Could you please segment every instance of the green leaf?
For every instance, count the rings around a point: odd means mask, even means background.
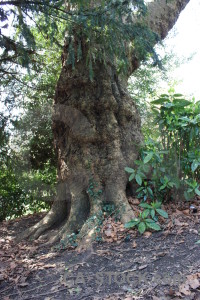
[[[157,201],[158,202],[153,202],[152,205],[154,208],[160,208],[162,203]]]
[[[194,244],[200,244],[200,240],[199,240]]]
[[[143,211],[142,214],[142,218],[145,219],[146,219],[150,212],[150,211],[151,210],[147,209]]]
[[[143,165],[143,171],[146,173],[148,173],[150,168],[148,165]]]
[[[150,195],[153,196],[153,192],[151,188],[149,187],[147,187],[147,189]]]
[[[158,110],[153,107],[151,110],[153,110],[151,111],[157,115],[161,114],[160,113]]]
[[[143,161],[144,163],[145,164],[149,162],[152,158],[153,156],[153,152],[150,153],[145,157]]]
[[[173,102],[176,106],[183,107],[187,106],[192,104],[193,103],[189,101],[184,99],[174,99]]]
[[[132,181],[135,177],[135,173],[132,173],[129,178],[129,181]]]
[[[140,221],[138,218],[136,222],[136,220],[131,220],[131,221],[124,224],[124,227],[127,228],[131,228],[138,224]]]
[[[145,178],[146,176],[144,173],[139,170],[138,170],[137,174],[140,175],[140,176]]]
[[[185,191],[184,194],[184,196],[187,201],[191,199],[193,197],[190,195]]]
[[[198,161],[194,160],[191,166],[191,169],[193,173],[196,169],[197,169],[200,164]]]
[[[147,208],[151,209],[152,208],[151,205],[150,205],[146,203],[140,203],[139,206],[143,208]]]
[[[166,184],[162,185],[159,189],[159,191],[160,191],[166,188]]]
[[[144,188],[145,187],[141,187],[137,189],[136,192],[139,192],[143,190]]]
[[[169,98],[169,95],[167,94],[162,94],[161,93],[160,98]]]
[[[169,99],[165,98],[159,98],[159,99],[152,101],[151,104],[158,105],[162,104],[166,102],[169,102]]]
[[[172,96],[176,98],[177,97],[185,97],[181,94],[175,94]]]
[[[134,173],[136,171],[134,169],[127,167],[126,166],[125,171],[128,173]]]
[[[141,164],[142,166],[143,162],[139,160],[135,160],[134,162],[135,164],[140,166]]]
[[[163,106],[166,108],[171,108],[175,106],[175,104],[174,104],[170,102],[171,103],[165,103]]]
[[[135,218],[131,221],[138,222],[136,223],[140,222],[140,218],[136,217],[138,218]]]
[[[146,228],[146,226],[144,222],[141,222],[138,227],[138,232],[139,230],[140,234],[143,234],[145,232]]]
[[[138,198],[142,198],[144,195],[143,191],[141,191],[141,192],[137,194],[137,196]],[[146,200],[146,199],[145,198],[145,200]]]
[[[196,189],[195,187],[195,193],[199,196],[200,196],[200,192],[197,187]]]
[[[154,223],[155,221],[151,219],[146,219],[145,222],[148,223]]]
[[[153,208],[151,211],[151,217],[154,218],[155,216],[155,210]]]
[[[157,231],[161,230],[160,226],[156,223],[153,221],[154,222],[150,222],[146,223],[147,227],[156,231]]]
[[[167,218],[168,218],[168,213],[165,211],[161,209],[156,209],[156,212],[162,216],[162,217]]]
[[[137,183],[140,185],[142,184],[142,179],[140,175],[138,174],[137,173],[135,178]]]

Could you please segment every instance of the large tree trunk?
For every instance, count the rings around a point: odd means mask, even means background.
[[[137,155],[141,140],[140,123],[140,118],[133,100],[129,95],[125,86],[120,80],[112,63],[104,64],[98,62],[94,68],[94,79],[90,80],[88,70],[85,66],[84,56],[73,71],[71,66],[63,66],[56,90],[53,128],[58,158],[58,178],[59,182],[57,198],[51,210],[43,220],[26,233],[36,238],[54,224],[65,219],[65,223],[54,240],[59,238],[66,239],[68,235],[81,229],[80,237],[85,237],[84,242],[88,237],[89,232],[97,226],[100,211],[104,202],[114,203],[122,222],[128,221],[135,216],[126,198],[126,190],[128,179],[124,169],[127,166],[132,166]],[[66,46],[64,55],[66,58],[67,52]],[[89,221],[85,223],[87,217]]]
[[[101,213],[103,202],[114,203],[122,222],[126,222],[133,218],[134,214],[126,198],[126,190],[128,179],[124,169],[127,166],[133,166],[141,141],[140,118],[133,100],[129,95],[126,88],[126,83],[120,80],[113,64],[108,61],[106,65],[97,61],[94,67],[94,79],[90,80],[86,63],[87,50],[83,50],[83,57],[76,65],[75,71],[65,63],[68,53],[68,45],[65,45],[63,56],[63,68],[58,82],[56,91],[53,129],[58,157],[58,194],[49,213],[36,225],[26,231],[25,237],[37,238],[54,225],[63,222],[57,235],[48,239],[54,242],[60,239],[67,240],[71,233],[80,231],[78,237],[86,245],[91,242],[95,229],[98,225],[98,219]],[[164,0],[160,0],[151,5],[149,9],[154,8],[153,21],[150,14],[145,21],[163,38],[175,22],[180,12],[190,0],[180,0],[168,3]],[[130,74],[138,67],[138,62],[133,52],[130,62]],[[158,23],[163,14],[170,13],[167,17],[163,17],[164,25]]]

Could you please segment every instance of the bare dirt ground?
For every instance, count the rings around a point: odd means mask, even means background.
[[[41,300],[59,300],[63,299],[76,300],[87,299],[91,300],[110,299],[116,300],[147,299],[160,300],[175,299],[200,299],[200,244],[195,243],[200,239],[200,209],[199,200],[195,204],[198,212],[194,213],[188,209],[189,204],[179,207],[171,205],[165,208],[169,213],[169,219],[162,224],[163,231],[153,233],[148,232],[141,236],[134,230],[123,229],[119,222],[115,224],[111,218],[105,221],[103,234],[105,243],[94,243],[87,251],[78,253],[75,249],[60,250],[59,247],[48,248],[43,246],[42,241],[16,243],[14,239],[21,231],[37,222],[44,214],[38,214],[0,223],[0,299],[5,300],[17,299],[22,300],[36,299]]]

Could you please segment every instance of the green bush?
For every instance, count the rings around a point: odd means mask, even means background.
[[[151,109],[154,115],[153,123],[154,127],[154,136],[145,138],[146,142],[140,151],[140,159],[135,161],[135,168],[126,167],[125,171],[129,173],[129,181],[134,179],[140,187],[136,190],[138,198],[144,201],[148,199],[161,201],[165,200],[181,198],[184,196],[187,201],[196,195],[200,195],[199,187],[200,173],[200,101],[196,102],[194,100],[190,101],[186,100],[181,94],[162,94],[159,99],[151,102]]]
[[[52,167],[47,162],[43,170],[30,170],[29,172],[25,172],[17,174],[15,169],[11,167],[11,165],[7,163],[0,167],[0,221],[24,215],[24,214],[38,212],[49,209],[51,205],[55,192],[56,172],[56,168]]]
[[[11,217],[13,216],[17,217],[23,214],[25,210],[24,206],[23,204],[25,200],[25,196],[17,181],[14,173],[5,166],[1,166],[0,173],[0,221],[4,221],[7,217]]]

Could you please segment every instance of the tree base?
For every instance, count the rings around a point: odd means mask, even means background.
[[[64,207],[60,205],[60,208],[55,210],[54,205],[52,208],[43,219],[33,226],[25,231],[21,236],[19,240],[24,239],[34,240],[39,239],[43,241],[47,245],[53,245],[60,242],[64,248],[73,246],[77,246],[78,250],[90,248],[95,240],[97,235],[97,231],[100,232],[100,227],[103,222],[103,209],[100,199],[97,200],[93,206],[93,208],[90,212],[90,207],[87,211],[85,204],[83,200],[78,202],[79,204],[71,208],[69,216],[64,221],[60,217],[62,214]],[[122,204],[124,205],[117,206],[113,213],[117,215],[124,224],[134,218],[134,213],[127,200]],[[80,210],[85,211],[85,212],[81,217]],[[50,230],[55,228],[57,230]],[[82,206],[79,205],[82,203]]]

